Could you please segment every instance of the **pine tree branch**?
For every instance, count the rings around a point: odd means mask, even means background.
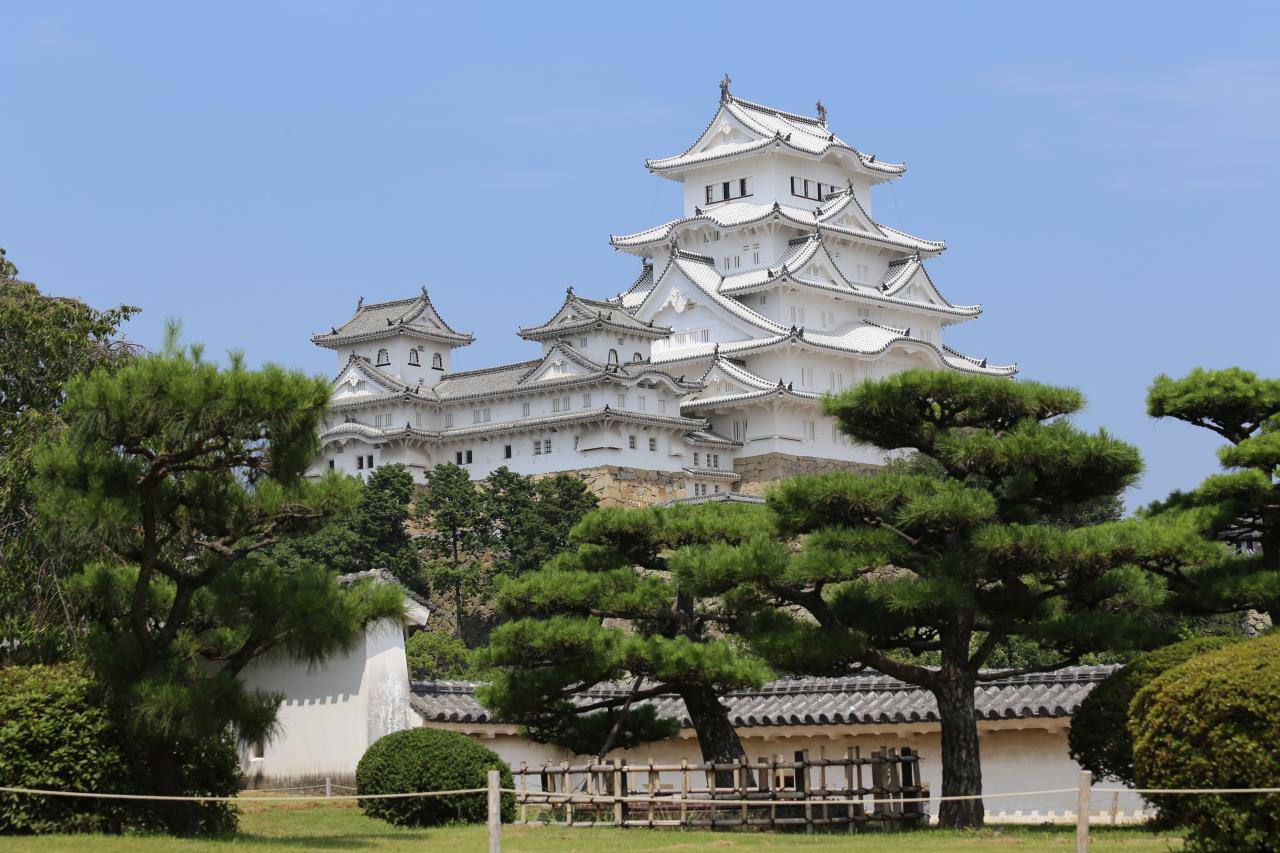
[[[633,692],[621,697],[616,697],[587,705],[575,706],[574,713],[579,714],[602,709],[611,709],[630,702],[663,695],[675,692],[673,684],[665,683],[652,688]]]
[[[1030,674],[1055,671],[1062,668],[1078,664],[1080,656],[1076,654],[1059,660],[1050,664],[1037,665],[1021,668],[982,672],[978,671],[978,682],[987,682]]]

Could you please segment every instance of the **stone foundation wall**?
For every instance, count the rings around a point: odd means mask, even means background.
[[[744,494],[759,495],[773,482],[795,476],[820,474],[835,471],[848,471],[856,473],[869,473],[880,467],[871,464],[771,452],[735,460],[734,471],[743,477],[735,490]]]
[[[682,472],[665,472],[608,465],[593,468],[561,472],[581,479],[604,507],[637,507],[656,504],[687,496],[687,476]]]

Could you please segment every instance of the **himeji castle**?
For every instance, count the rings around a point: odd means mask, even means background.
[[[434,465],[453,461],[479,480],[501,465],[523,474],[578,472],[606,504],[635,504],[759,492],[772,480],[801,473],[863,468],[883,462],[883,452],[851,443],[820,410],[820,398],[858,382],[917,367],[1012,377],[1017,367],[959,353],[942,342],[946,327],[977,318],[981,306],[951,304],[936,287],[925,265],[944,251],[946,245],[889,228],[873,219],[872,187],[901,178],[906,168],[853,148],[831,130],[821,101],[811,118],[736,98],[726,76],[715,115],[684,153],[645,162],[651,174],[683,184],[682,216],[640,232],[610,238],[614,248],[640,258],[640,276],[616,296],[596,300],[570,291],[546,321],[517,331],[542,351],[528,361],[463,372],[451,370],[453,351],[475,340],[446,323],[425,291],[398,301],[358,304],[354,316],[311,340],[337,352],[339,366],[315,471],[334,469],[358,475],[384,464],[403,463],[420,479]]]

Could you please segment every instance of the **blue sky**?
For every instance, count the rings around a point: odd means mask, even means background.
[[[1154,374],[1237,364],[1280,375],[1280,282],[1273,270],[1280,173],[1280,10],[1265,3],[884,4],[663,3],[438,7],[424,3],[117,3],[4,2],[0,7],[0,246],[46,292],[144,307],[127,334],[154,347],[168,317],[182,318],[187,339],[330,375],[333,354],[312,347],[308,335],[348,318],[357,298],[393,299],[426,284],[447,319],[480,339],[454,361],[461,370],[530,356],[514,328],[549,317],[568,284],[585,294],[610,296],[634,277],[638,261],[609,249],[607,235],[640,230],[677,214],[679,186],[646,174],[642,159],[683,151],[711,116],[725,71],[742,97],[806,113],[821,96],[837,132],[856,146],[910,166],[903,181],[877,190],[875,215],[887,223],[951,245],[930,271],[952,301],[984,303],[986,314],[948,338],[964,351],[1022,364],[1023,377],[1079,386],[1091,401],[1081,423],[1105,428],[1141,447],[1149,470],[1129,501],[1137,504],[1194,484],[1215,466],[1213,436],[1144,416],[1144,390]]]

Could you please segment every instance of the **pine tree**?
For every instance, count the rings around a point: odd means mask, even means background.
[[[113,374],[101,369],[70,382],[62,412],[67,427],[39,449],[35,487],[41,522],[52,542],[81,556],[76,588],[90,623],[86,657],[107,704],[129,722],[152,771],[153,792],[168,795],[184,794],[176,755],[233,727],[247,741],[270,735],[280,696],[245,689],[237,676],[250,661],[274,649],[305,661],[317,661],[356,642],[366,620],[402,615],[402,594],[392,586],[342,588],[326,566],[300,558],[277,559],[270,546],[310,530],[327,516],[350,509],[355,498],[350,480],[332,475],[312,483],[303,477],[317,450],[317,424],[328,403],[327,383],[272,366],[250,371],[234,353],[226,370],[202,360],[199,349],[178,350],[174,331],[163,354],[133,359]],[[176,803],[170,813],[173,831],[189,830],[192,810]]]
[[[860,664],[931,691],[941,718],[943,795],[979,795],[982,789],[975,707],[975,687],[1016,673],[1059,668],[1094,650],[1133,648],[1160,638],[1154,607],[1161,601],[1163,586],[1140,568],[1209,558],[1217,550],[1192,532],[1125,521],[1073,529],[1083,507],[1102,506],[1133,482],[1142,467],[1136,450],[1102,432],[1087,435],[1065,419],[1084,405],[1076,390],[954,373],[915,371],[859,386],[823,404],[854,440],[889,450],[912,450],[924,457],[913,471],[898,466],[870,475],[833,473],[784,481],[767,496],[781,536],[686,550],[672,558],[677,577],[697,594],[722,596],[739,632],[781,669],[800,672],[839,672]],[[977,800],[943,802],[939,818],[945,827],[981,826],[983,805]],[[1041,664],[993,672],[986,663],[1012,639]]]
[[[1188,566],[1170,574],[1170,581],[1180,594],[1177,605],[1192,612],[1209,613],[1255,607],[1268,613],[1273,624],[1280,624],[1280,379],[1266,379],[1239,368],[1209,371],[1197,368],[1181,380],[1162,375],[1154,380],[1147,397],[1148,412],[1152,417],[1177,419],[1215,432],[1230,442],[1217,453],[1225,472],[1208,477],[1193,493],[1177,493],[1148,511],[1153,518],[1167,517],[1193,524],[1213,539],[1226,539],[1244,547],[1228,558],[1206,566]]]
[[[743,507],[680,506],[671,508],[601,509],[588,514],[570,535],[572,549],[559,554],[543,568],[503,583],[499,606],[516,619],[495,629],[488,647],[478,653],[480,665],[496,668],[494,680],[481,694],[481,700],[499,716],[525,725],[533,738],[583,749],[584,742],[606,733],[607,743],[595,739],[599,752],[673,734],[676,727],[646,711],[630,712],[633,703],[670,692],[682,697],[706,761],[731,762],[745,756],[740,740],[719,698],[725,691],[761,684],[768,671],[719,631],[718,601],[698,598],[672,576],[667,559],[678,549],[711,542],[740,543],[759,532],[757,515],[735,512]],[[613,681],[631,685],[623,694],[577,706],[573,695]]]
[[[465,469],[451,463],[443,463],[426,472],[426,487],[418,497],[416,505],[418,519],[431,530],[418,541],[424,554],[430,561],[427,572],[432,585],[448,588],[453,592],[456,636],[463,638],[467,598],[475,593],[484,585],[487,574],[487,556],[485,550],[489,540],[490,523],[485,513],[485,506]]]
[[[535,479],[517,474],[502,466],[483,480],[481,488],[486,515],[490,522],[488,545],[492,555],[496,573],[502,576],[517,576],[540,567],[548,560],[566,547],[570,530],[590,511],[596,508],[597,500],[580,479],[569,474],[559,474]]]

